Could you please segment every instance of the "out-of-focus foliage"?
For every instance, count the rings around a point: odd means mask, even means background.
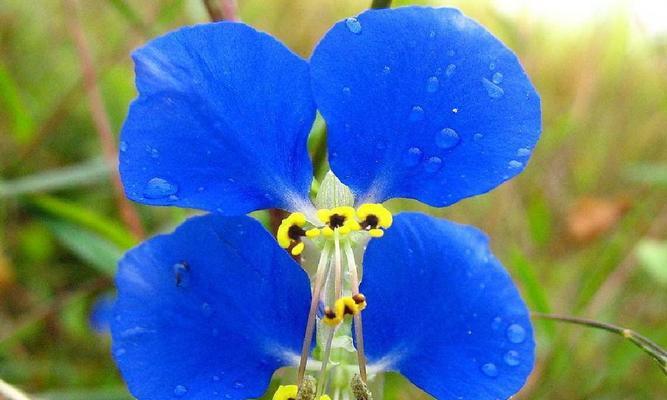
[[[447,2],[479,20],[517,52],[543,99],[544,134],[524,175],[486,196],[470,199],[435,213],[453,220],[475,224],[489,233],[495,251],[511,272],[532,310],[587,316],[627,326],[667,346],[665,237],[667,230],[667,38],[649,38],[632,28],[630,17],[622,13],[601,14],[599,19],[579,28],[563,29],[529,18],[509,18],[485,1]],[[136,241],[119,213],[108,168],[100,161],[101,145],[89,111],[69,17],[60,1],[3,0],[0,4],[0,314],[0,377],[46,399],[129,399],[111,359],[106,336],[93,333],[87,324],[89,311],[96,298],[112,288],[113,260]],[[655,399],[667,397],[667,384],[652,360],[617,336],[537,320],[539,362],[528,385],[517,399]],[[203,4],[194,0],[80,0],[78,14],[91,49],[107,112],[117,134],[134,91],[130,50],[154,36],[183,25],[207,21]],[[363,10],[371,1],[239,0],[241,19],[277,36],[300,54],[307,57],[319,38],[334,21]],[[187,215],[184,211],[136,206],[147,233],[167,230]],[[395,374],[385,379],[385,399],[422,399],[420,391]],[[414,202],[394,202],[393,207],[424,208]]]

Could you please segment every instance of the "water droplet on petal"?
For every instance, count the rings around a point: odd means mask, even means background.
[[[242,389],[246,386],[241,382],[239,381],[236,381],[233,386],[234,386],[235,389]]]
[[[451,77],[454,73],[456,69],[456,65],[452,64],[449,64],[446,69],[445,72],[445,73],[447,77]]]
[[[481,141],[483,138],[483,134],[479,133],[477,133],[473,135],[473,140],[476,141]]]
[[[524,342],[526,337],[526,331],[521,325],[517,324],[511,324],[507,329],[506,333],[509,341],[513,343],[518,344]]]
[[[183,397],[186,393],[187,395],[188,390],[185,386],[181,385],[177,385],[174,389],[174,391],[173,392],[176,397]]]
[[[416,147],[411,147],[413,148],[408,149],[404,158],[404,162],[406,166],[411,167],[413,167],[417,165],[421,162],[423,154],[422,150]]]
[[[173,265],[174,281],[177,287],[188,287],[190,280],[190,275],[189,266],[185,263],[177,263]]]
[[[410,114],[409,119],[411,122],[415,122],[420,121],[424,119],[424,111],[422,107],[418,106],[413,106],[413,107]]]
[[[119,148],[121,152],[125,152],[126,151],[128,146],[126,141],[120,141],[119,146]]]
[[[202,313],[207,317],[211,316],[213,312],[213,310],[210,304],[205,302],[206,303],[203,303],[201,307],[202,309]]]
[[[510,350],[505,354],[503,358],[505,363],[509,366],[516,366],[520,364],[520,356],[518,352],[513,350]]]
[[[451,57],[455,55],[455,51],[453,50],[448,50],[447,53],[447,55]]]
[[[156,177],[149,180],[146,185],[143,193],[145,198],[154,199],[158,199],[167,197],[176,194],[178,191],[178,186],[162,178]]]
[[[213,381],[220,381],[220,377],[217,375],[215,375],[212,377]]]
[[[531,150],[527,148],[519,148],[516,153],[518,157],[526,157],[530,155],[531,154]]]
[[[491,71],[495,70],[496,66],[495,62],[491,62],[489,65],[489,70],[491,70]]]
[[[126,349],[122,348],[117,348],[119,349],[115,350],[114,354],[116,357],[120,357],[126,354]]]
[[[508,168],[513,169],[518,169],[522,167],[523,167],[523,163],[519,161],[515,160],[511,160],[508,164]]]
[[[503,74],[499,72],[495,72],[492,77],[492,81],[494,84],[498,84],[502,83],[503,79]]]
[[[494,378],[498,376],[498,370],[495,364],[491,363],[487,363],[483,365],[482,365],[481,369],[482,371],[486,376]]]
[[[345,23],[349,31],[355,34],[360,34],[362,30],[362,28],[361,24],[356,17],[350,17],[346,19]]]
[[[459,143],[460,139],[459,134],[453,129],[449,128],[445,128],[436,134],[436,144],[439,148],[444,149],[450,149],[454,147]]]
[[[392,71],[391,70],[390,66],[385,65],[383,68],[383,72],[384,74],[388,74]]]
[[[428,159],[425,166],[426,171],[430,173],[434,173],[438,171],[441,167],[442,165],[442,159],[436,156],[433,156]]]
[[[491,330],[497,331],[501,328],[502,322],[502,318],[500,317],[495,317],[492,322],[491,328],[493,329]]]
[[[431,76],[433,77],[428,78],[426,88],[427,92],[431,93],[435,93],[438,90],[439,86],[439,79],[435,76]]]
[[[485,78],[484,79],[483,77],[482,82],[487,91],[487,94],[492,98],[499,98],[503,96],[504,94],[504,90],[496,84]]]
[[[350,95],[351,93],[351,89],[348,87],[344,87],[343,86],[342,91],[345,95]]]

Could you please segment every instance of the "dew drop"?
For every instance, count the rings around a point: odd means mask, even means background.
[[[455,55],[455,51],[453,50],[448,50],[447,53],[448,56],[453,57]]]
[[[174,391],[173,392],[176,397],[183,397],[186,393],[187,395],[188,390],[185,386],[181,385],[177,385],[174,389]]]
[[[526,157],[530,155],[531,154],[531,150],[527,148],[519,148],[516,153],[518,157]]]
[[[498,376],[498,370],[495,364],[491,363],[487,363],[483,365],[482,365],[481,369],[482,371],[486,376],[494,378]]]
[[[495,62],[491,62],[489,65],[489,70],[491,70],[491,71],[495,70],[496,66]]]
[[[430,173],[434,173],[438,171],[441,167],[442,165],[442,159],[436,156],[433,156],[428,159],[425,166],[426,171]]]
[[[348,87],[344,87],[343,86],[342,91],[345,95],[350,95],[351,93],[351,89]]]
[[[526,331],[521,325],[517,324],[511,324],[507,329],[506,334],[509,341],[513,343],[518,344],[524,342],[526,337]]]
[[[148,181],[144,189],[144,197],[151,199],[158,199],[167,197],[176,194],[178,191],[178,186],[162,178],[154,177]]]
[[[360,34],[362,30],[362,28],[361,24],[358,20],[357,18],[353,17],[348,17],[345,22],[347,27],[349,31],[355,34]]]
[[[418,106],[413,106],[410,114],[409,119],[412,122],[416,122],[420,121],[424,119],[424,111],[422,107]]]
[[[482,82],[487,91],[487,94],[492,98],[499,98],[503,96],[504,94],[504,90],[496,84],[485,78],[484,79],[483,77]]]
[[[460,139],[459,134],[453,129],[449,128],[445,128],[436,134],[435,142],[437,146],[442,149],[450,149],[454,147],[459,143]]]
[[[390,66],[386,65],[385,65],[382,72],[385,74],[389,74],[391,71],[391,70]]]
[[[126,151],[128,147],[127,142],[123,141],[120,141],[119,146],[119,148],[121,152],[125,152]]]
[[[202,192],[206,189],[203,187],[198,187],[197,190],[198,192]]]
[[[409,167],[413,167],[417,165],[421,162],[423,154],[422,150],[421,149],[416,147],[409,148],[405,155],[404,160],[405,165]]]
[[[454,73],[456,69],[456,65],[454,64],[449,64],[446,68],[445,73],[447,77],[451,77]]]
[[[234,382],[233,386],[235,389],[239,389],[239,390],[244,388],[245,386],[242,382],[238,381]]]
[[[502,318],[500,317],[495,317],[492,322],[491,326],[492,330],[497,331],[501,328],[502,322]]]
[[[190,270],[188,264],[181,262],[182,263],[177,263],[173,265],[173,270],[175,285],[178,287],[188,287],[190,280]]]
[[[115,350],[114,354],[116,357],[120,357],[126,354],[126,349],[122,348],[117,348],[119,349]]]
[[[430,76],[432,77],[428,78],[426,88],[427,92],[431,93],[435,93],[439,88],[439,79],[435,76]]]
[[[499,72],[495,72],[492,77],[492,81],[494,84],[498,84],[502,83],[503,79],[503,74]]]
[[[212,315],[213,311],[213,310],[210,304],[205,302],[205,303],[202,304],[201,308],[204,315],[204,316],[209,317]]]
[[[220,381],[220,377],[217,375],[215,375],[212,377],[213,381]]]
[[[511,160],[508,164],[508,168],[513,169],[518,169],[522,167],[523,167],[523,163],[519,161],[515,160]]]
[[[520,364],[520,356],[518,352],[514,350],[511,350],[506,353],[505,354],[503,358],[505,363],[509,366],[516,366]]]
[[[481,141],[483,138],[483,134],[479,133],[477,133],[473,135],[473,140],[477,142]]]

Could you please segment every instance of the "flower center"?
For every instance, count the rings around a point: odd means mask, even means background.
[[[302,240],[305,237],[312,239],[322,236],[325,240],[332,240],[336,231],[342,237],[355,232],[366,233],[372,237],[382,237],[385,230],[392,225],[393,219],[392,215],[382,204],[362,204],[357,210],[349,206],[342,206],[329,209],[318,209],[316,214],[321,224],[315,224],[308,221],[303,213],[297,212],[291,214],[282,221],[277,233],[277,241],[282,248],[289,249],[292,255],[298,256],[303,252],[305,245]]]

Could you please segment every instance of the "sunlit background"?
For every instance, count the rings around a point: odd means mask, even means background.
[[[40,399],[129,399],[109,354],[109,336],[92,331],[89,321],[90,310],[99,298],[111,292],[116,259],[143,236],[170,230],[190,212],[131,204],[115,194],[111,171],[103,156],[113,157],[120,127],[135,91],[129,51],[151,38],[182,25],[208,21],[207,11],[199,0],[63,0],[43,1],[1,0],[0,5],[0,377]],[[511,272],[531,310],[594,318],[631,328],[667,347],[667,6],[660,0],[615,1],[595,0],[468,0],[436,3],[456,6],[483,24],[516,51],[542,97],[545,129],[529,166],[521,176],[489,194],[435,212],[446,218],[479,226],[490,234],[495,252]],[[618,336],[579,327],[536,320],[539,363],[518,399],[667,399],[667,380],[653,360]],[[305,57],[332,23],[368,8],[370,0],[239,0],[240,19],[275,35]],[[395,375],[385,381],[385,399],[427,399],[415,387]],[[423,208],[415,203],[394,202],[397,207]],[[399,1],[397,5],[429,2]]]

